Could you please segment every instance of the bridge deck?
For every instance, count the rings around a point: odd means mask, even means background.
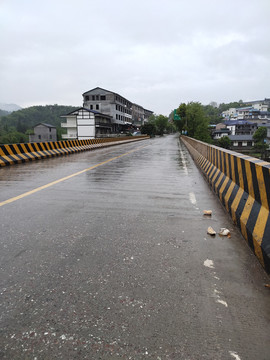
[[[39,161],[0,169],[1,263],[1,321],[0,356],[4,359],[143,359],[265,359],[269,359],[270,347],[270,289],[264,287],[269,278],[202,177],[185,148],[173,135],[65,157]],[[230,229],[231,237],[209,236],[206,232],[209,225],[217,231],[223,227]],[[205,208],[213,211],[212,217],[203,217]]]

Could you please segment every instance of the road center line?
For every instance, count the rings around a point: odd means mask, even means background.
[[[94,169],[98,167],[120,158],[128,155],[145,147],[150,145],[144,145],[140,147],[120,155],[109,159],[97,164],[85,169],[67,176],[54,181],[34,189],[24,193],[20,195],[1,202],[0,203],[0,207],[5,205],[16,201],[28,196],[45,189],[55,185],[59,183],[72,178],[79,175]]]

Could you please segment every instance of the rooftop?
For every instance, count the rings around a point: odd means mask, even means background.
[[[235,141],[251,141],[253,140],[253,136],[251,135],[229,135],[230,140]]]
[[[228,120],[223,123],[226,123],[224,124],[228,126],[239,125],[254,125],[254,123],[246,120]]]

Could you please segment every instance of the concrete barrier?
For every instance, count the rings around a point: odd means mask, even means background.
[[[5,145],[0,145],[0,166],[5,166],[15,164],[57,156],[66,155],[82,151],[91,150],[102,147],[106,147],[126,143],[147,139],[150,137],[146,136],[139,136],[135,137],[127,136],[129,137],[110,138],[79,140],[72,140],[52,142],[29,143],[25,143]]]
[[[269,213],[270,203],[270,163],[251,157],[204,143],[182,135],[181,139],[188,149],[198,166],[202,171],[211,186],[231,216],[235,224],[239,227],[242,234],[266,271],[270,274],[270,217]]]

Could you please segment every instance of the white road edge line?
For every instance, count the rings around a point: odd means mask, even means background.
[[[183,151],[181,148],[179,150],[183,166],[183,168],[185,175],[188,175],[188,171],[186,162]]]

